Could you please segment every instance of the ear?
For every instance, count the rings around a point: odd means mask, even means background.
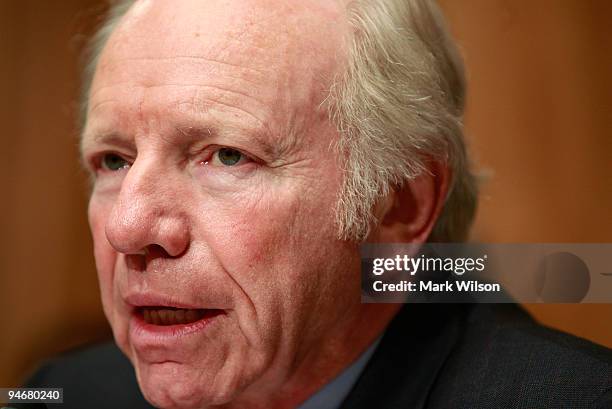
[[[392,243],[421,243],[426,241],[432,230],[441,212],[448,192],[450,181],[450,171],[445,163],[437,161],[431,161],[428,167],[429,172],[424,172],[414,179],[406,182],[402,186],[395,189],[380,202],[375,214],[380,222],[368,241]]]

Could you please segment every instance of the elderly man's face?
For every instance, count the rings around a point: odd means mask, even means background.
[[[354,246],[336,239],[333,211],[341,183],[340,163],[330,149],[338,137],[321,104],[331,80],[343,62],[344,21],[340,9],[328,0],[314,1],[139,1],[115,31],[100,58],[91,91],[83,148],[85,160],[97,175],[88,210],[104,307],[119,346],[133,362],[144,395],[156,405],[196,407],[262,391],[296,375],[305,360],[318,358],[327,336],[332,337],[359,309],[358,257]]]

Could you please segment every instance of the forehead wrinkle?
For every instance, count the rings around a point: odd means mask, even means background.
[[[93,92],[91,94],[88,100],[88,110],[93,111],[100,106],[106,103],[118,101],[114,98],[109,98],[98,101],[95,101],[97,95],[101,92],[114,87],[121,86],[125,89],[151,89],[167,87],[176,87],[205,88],[216,89],[233,94],[236,94],[242,97],[261,103],[263,102],[253,96],[229,87],[225,88],[208,84],[200,83],[167,83],[156,85],[146,85],[136,84],[132,81],[124,81],[120,82],[116,82],[110,85],[99,87]],[[95,104],[91,105],[92,100]]]
[[[202,63],[188,68],[181,64],[181,58],[176,59],[172,57],[162,58],[121,57],[102,64],[98,70],[99,75],[95,80],[89,97],[90,101],[95,98],[99,92],[113,86],[133,84],[134,87],[150,88],[168,86],[202,86],[215,87],[232,92],[237,92],[246,97],[256,99],[252,95],[237,91],[235,87],[229,88],[227,79],[231,83],[243,82],[250,85],[249,90],[253,90],[253,93],[260,93],[262,84],[271,79],[272,73],[262,71],[254,68],[232,64],[226,64],[207,57],[189,58],[189,60],[195,60]],[[197,75],[185,82],[181,81],[184,71],[192,69]],[[131,61],[156,61],[157,64],[145,64],[134,67],[126,63]],[[231,67],[231,70],[220,70],[213,66],[217,64]],[[154,77],[164,70],[164,75],[160,80]],[[106,77],[114,78],[110,84]],[[159,84],[151,84],[155,81],[163,81]],[[213,62],[212,66],[205,63]],[[165,62],[160,66],[159,61]],[[137,72],[140,76],[133,76]]]
[[[237,111],[241,112],[262,127],[268,127],[267,122],[261,115],[268,115],[267,106],[257,98],[246,93],[237,90],[215,86],[202,84],[166,84],[156,85],[135,85],[128,87],[122,87],[124,92],[129,92],[129,89],[149,90],[162,89],[165,87],[182,87],[189,88],[192,96],[185,99],[185,96],[179,97],[173,101],[167,99],[162,106],[154,105],[158,116],[160,111],[164,111],[169,108],[171,113],[177,108],[175,112],[179,114],[192,114],[201,115],[207,113],[212,110],[217,106],[222,106]],[[236,98],[243,100],[248,99],[253,101],[264,108],[259,114],[245,106],[239,106],[227,100],[225,93],[233,96],[229,99]],[[96,101],[91,105],[90,112],[92,112],[104,105],[110,103],[117,103],[119,109],[125,99],[115,97]],[[203,90],[220,90],[220,96],[216,97],[212,96],[210,92],[206,92],[204,96]],[[123,85],[125,83],[120,83],[110,86],[106,86],[98,89],[97,91]],[[140,106],[143,106],[144,101],[139,96]],[[185,105],[191,109],[184,109]],[[95,95],[90,99],[95,100]],[[152,97],[156,99],[158,95]],[[143,94],[147,99],[146,94]]]
[[[98,101],[93,105],[89,107],[88,108],[88,112],[89,110],[90,114],[97,110],[98,109],[102,106],[106,104],[116,102],[116,99],[111,98],[103,100],[99,101]]]
[[[249,72],[264,78],[269,76],[272,70],[266,70],[236,63],[233,63],[214,58],[212,56],[182,55],[172,55],[170,56],[122,56],[121,61],[139,61],[148,62],[148,61],[157,63],[164,62],[174,62],[183,60],[201,62],[211,63],[236,69],[240,72]],[[114,65],[109,62],[103,60],[99,65],[99,69],[108,69]],[[238,76],[234,77],[228,75],[229,78],[241,79],[254,84],[260,84],[244,76]],[[118,66],[119,70],[123,67],[122,66]],[[223,75],[227,75],[226,71]],[[204,69],[202,73],[206,72]]]

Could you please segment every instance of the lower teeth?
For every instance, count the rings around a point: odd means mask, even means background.
[[[144,308],[142,312],[143,312],[144,321],[149,324],[166,326],[171,325],[188,324],[200,320],[204,315],[204,310],[200,309],[188,309],[152,308]]]

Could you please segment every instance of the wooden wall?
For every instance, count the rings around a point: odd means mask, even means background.
[[[109,333],[101,310],[85,210],[87,201],[85,178],[79,167],[76,130],[75,105],[78,87],[78,54],[79,34],[93,19],[83,11],[97,6],[91,1],[76,0],[44,1],[0,0],[0,97],[1,140],[0,183],[2,198],[0,202],[0,309],[2,313],[0,320],[0,386],[13,386],[44,357],[70,347],[105,336]]]
[[[473,232],[474,240],[486,242],[612,242],[612,75],[612,2],[604,0],[439,0],[462,51],[468,69],[469,89],[466,126],[479,167],[490,174],[491,179],[484,185],[476,225]],[[612,304],[600,305],[526,305],[533,315],[546,324],[612,347]]]
[[[612,242],[612,162],[612,97],[611,2],[590,0],[442,0],[441,4],[460,44],[468,66],[470,86],[466,124],[479,167],[488,169],[493,178],[485,186],[474,234],[475,240],[498,242]],[[86,182],[78,164],[75,110],[79,75],[78,52],[84,36],[91,32],[96,13],[104,8],[101,0],[0,0],[0,119],[2,123],[0,174],[0,308],[2,312],[0,346],[0,386],[15,386],[41,359],[68,348],[110,336],[101,311],[86,216]],[[540,321],[612,347],[612,305],[540,306],[527,306]]]

